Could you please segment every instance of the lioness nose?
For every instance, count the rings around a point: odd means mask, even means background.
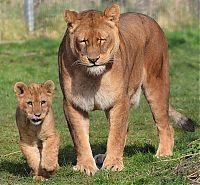
[[[39,113],[33,114],[37,117],[40,117],[42,115]]]
[[[93,64],[95,64],[100,57],[96,57],[98,58],[88,58],[89,62]]]

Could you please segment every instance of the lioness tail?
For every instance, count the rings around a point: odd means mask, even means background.
[[[189,118],[188,118],[184,115],[177,111],[170,105],[169,106],[169,116],[180,126],[181,126],[183,130],[190,132],[194,132],[195,130],[195,123]]]

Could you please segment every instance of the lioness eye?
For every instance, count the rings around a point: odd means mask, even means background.
[[[87,41],[88,43],[88,40],[84,39],[82,40],[81,40],[78,42],[85,44],[86,44]]]
[[[47,102],[44,100],[42,102],[41,100],[41,105],[43,105]]]
[[[32,101],[28,101],[27,104],[30,106],[32,106]]]
[[[106,40],[107,39],[100,38],[99,41],[102,45]]]

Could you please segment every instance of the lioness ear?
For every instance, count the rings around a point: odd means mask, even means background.
[[[48,80],[43,84],[45,88],[47,91],[47,93],[53,94],[54,93],[55,85],[53,81],[52,80]]]
[[[14,91],[16,94],[16,96],[23,96],[25,92],[26,88],[27,90],[27,85],[25,83],[21,82],[17,82],[14,86]]]
[[[65,10],[64,14],[64,18],[65,20],[68,24],[70,26],[76,21],[78,17],[78,13],[74,11],[66,10]]]
[[[104,16],[107,18],[108,18],[109,21],[114,21],[112,22],[118,23],[120,15],[120,9],[119,5],[115,4],[114,3],[111,7],[107,7],[104,12]]]

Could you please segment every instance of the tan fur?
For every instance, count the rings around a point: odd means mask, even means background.
[[[59,49],[59,71],[60,83],[64,97],[64,109],[69,128],[74,144],[77,156],[77,164],[73,169],[85,172],[89,175],[93,175],[98,170],[95,163],[90,146],[89,139],[89,112],[95,110],[103,110],[106,112],[110,127],[107,145],[106,157],[103,164],[103,169],[111,169],[115,171],[121,171],[123,168],[123,153],[127,132],[128,124],[128,112],[132,106],[138,103],[141,89],[142,89],[150,106],[154,119],[158,129],[159,141],[159,146],[156,155],[158,157],[172,155],[174,140],[173,128],[169,124],[169,118],[168,114],[169,104],[169,80],[168,69],[169,71],[167,42],[161,29],[155,21],[145,15],[134,13],[120,14],[119,6],[114,4],[103,12],[91,10],[79,13],[72,11],[66,10],[64,16],[67,23],[68,27]]]
[[[59,168],[58,161],[59,139],[58,131],[55,129],[53,113],[51,106],[52,102],[52,98],[54,90],[54,83],[49,80],[42,84],[37,84],[33,83],[29,85],[27,85],[22,82],[17,82],[14,87],[15,94],[18,100],[18,104],[16,112],[16,121],[20,136],[20,147],[23,154],[27,160],[28,164],[33,171],[35,180],[44,180],[48,178],[50,174],[55,172]]]

